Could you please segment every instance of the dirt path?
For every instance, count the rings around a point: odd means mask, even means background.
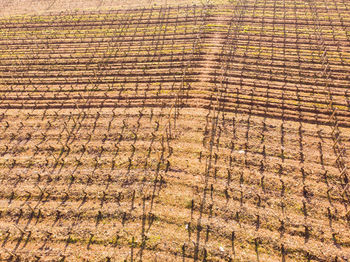
[[[221,68],[217,68],[220,64],[218,61],[220,57],[221,50],[225,42],[225,35],[223,31],[220,31],[221,28],[225,26],[228,22],[226,18],[220,15],[215,15],[215,21],[211,23],[214,25],[216,30],[213,32],[207,32],[210,38],[206,39],[204,44],[206,45],[204,58],[202,64],[200,75],[200,83],[208,83],[214,75],[221,75]]]

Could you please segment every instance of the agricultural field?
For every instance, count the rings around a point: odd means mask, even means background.
[[[121,0],[89,1],[82,7],[84,1],[19,1],[0,1],[0,261],[350,261],[350,2],[343,0],[294,0],[148,1],[132,4]]]

